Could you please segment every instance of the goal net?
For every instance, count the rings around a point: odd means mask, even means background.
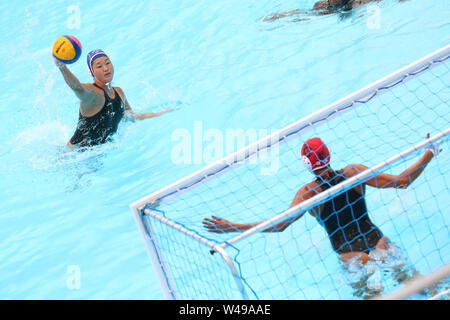
[[[445,208],[450,205],[449,178],[450,171],[448,135],[450,131],[449,45],[268,136],[256,141],[218,161],[132,204],[131,208],[166,298],[171,299],[360,299],[391,292],[407,281],[429,273],[450,261],[449,218]],[[437,142],[442,152],[433,158],[421,175],[407,189],[366,187],[365,198],[370,219],[391,242],[388,250],[375,250],[366,264],[355,261],[343,263],[331,245],[329,236],[319,221],[308,213],[281,232],[261,232],[312,209],[382,173],[397,175],[419,160],[428,146]],[[303,166],[300,149],[306,140],[316,136],[322,139],[331,151],[331,166],[335,171],[353,163],[364,164],[368,169],[293,207],[289,207],[299,188],[315,179]],[[214,233],[204,227],[203,220],[212,216],[238,223],[264,222],[255,227],[235,233]],[[449,288],[449,281],[443,280],[431,289],[416,294],[413,298],[424,299]]]

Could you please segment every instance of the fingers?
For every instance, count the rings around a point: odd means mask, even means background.
[[[231,226],[229,222],[216,216],[211,216],[211,218],[204,218],[202,222],[204,228],[206,228],[209,232],[218,233],[224,233],[230,230]]]
[[[434,156],[436,156],[443,151],[439,147],[439,142],[436,141],[425,147],[426,150],[428,151],[428,150],[432,152]],[[428,139],[430,138],[430,134],[428,133],[427,132],[426,138]]]
[[[217,223],[220,219],[221,220],[220,218],[213,216],[210,217],[212,218],[203,218],[205,219],[201,222],[204,224],[210,225],[213,224]]]
[[[58,68],[62,69],[60,68],[62,68],[66,65],[65,64],[58,60],[54,57],[53,56],[55,64]]]
[[[207,228],[211,228],[209,227],[213,226],[214,222],[211,220],[207,218],[205,218],[202,222],[203,226]]]
[[[207,223],[203,222],[203,227],[209,231],[209,232],[216,233],[223,233],[226,231],[223,229],[219,229],[217,225],[211,225]]]
[[[223,221],[220,220],[223,220],[217,217],[213,216],[212,215],[212,219],[210,218],[204,218],[202,222],[205,228],[211,229],[214,228],[214,229],[218,227],[219,226],[224,225]]]

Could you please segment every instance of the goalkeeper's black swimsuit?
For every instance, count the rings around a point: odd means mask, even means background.
[[[333,248],[337,253],[341,254],[351,252],[368,252],[375,248],[378,242],[383,236],[382,232],[372,223],[368,215],[365,199],[365,196],[360,194],[353,188],[327,201],[319,215],[318,220],[323,225],[327,232]],[[323,191],[345,180],[341,170],[332,173],[330,180],[323,180],[317,177],[316,182]]]
[[[70,140],[72,145],[85,146],[91,146],[101,144],[107,142],[112,134],[116,132],[119,124],[125,112],[124,104],[117,91],[113,88],[116,97],[112,100],[105,91],[100,87],[95,84],[94,85],[104,91],[105,102],[101,110],[96,114],[90,117],[85,117],[79,114],[79,119],[76,131]]]

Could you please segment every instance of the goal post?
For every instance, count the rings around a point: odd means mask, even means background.
[[[431,143],[440,142],[444,150],[448,150],[449,120],[449,68],[450,44],[294,123],[281,129],[130,205],[156,274],[166,299],[345,299],[353,298],[348,279],[342,276],[336,256],[320,228],[313,225],[313,219],[299,221],[290,231],[268,236],[260,232],[294,215],[312,208],[366,181],[379,172],[400,171]],[[411,237],[434,248],[432,252],[419,245],[419,249],[411,249],[414,262],[427,272],[449,261],[448,218],[442,213],[449,204],[448,180],[445,176],[449,169],[448,162],[437,157],[436,168],[422,185],[414,185],[405,196],[380,192],[384,198],[378,198],[375,191],[368,196],[373,204],[372,211],[381,213],[376,219],[391,233],[398,244],[409,252]],[[337,166],[352,161],[369,164],[369,169],[293,207],[288,207],[301,182],[307,182],[307,174],[300,173],[298,181],[293,181],[292,174],[298,174],[299,143],[312,134],[325,135],[329,146],[336,145]],[[246,222],[265,220],[261,224],[239,234],[215,235],[202,228],[202,219],[211,215]],[[275,149],[283,167],[276,173],[263,177],[249,162],[263,157]],[[427,228],[427,235],[422,239],[416,226]],[[422,202],[436,214],[432,216],[423,206]],[[426,132],[432,132],[432,137],[423,139]],[[432,192],[430,197],[421,196],[428,190]],[[439,223],[435,236],[431,231]],[[436,184],[430,183],[431,178],[439,180]],[[442,157],[448,157],[444,151]]]

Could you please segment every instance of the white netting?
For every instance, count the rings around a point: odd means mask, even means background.
[[[331,150],[331,167],[338,170],[353,162],[363,164],[369,168],[408,149],[424,140],[427,133],[434,135],[447,130],[450,122],[449,62],[443,62],[422,72],[411,79],[400,80],[390,88],[380,88],[383,94],[375,92],[363,100],[350,103],[344,108],[349,110],[331,118],[326,116],[295,133],[295,137],[270,148],[255,161],[245,162],[197,183],[186,191],[160,197],[161,202],[154,212],[169,219],[215,244],[224,243],[237,234],[212,234],[202,226],[202,220],[213,215],[235,222],[243,223],[267,220],[288,209],[298,189],[314,179],[301,163],[300,148],[306,139],[319,135]],[[364,265],[344,266],[339,260],[323,227],[311,215],[305,215],[282,232],[254,234],[226,248],[250,299],[347,299],[365,297],[390,291],[407,278],[417,273],[426,273],[448,262],[450,257],[449,222],[446,207],[450,205],[449,178],[450,168],[448,134],[440,139],[441,154],[433,159],[416,181],[406,189],[382,189],[367,187],[365,198],[371,220],[393,243],[388,251],[371,253],[371,261]],[[238,299],[242,298],[230,271],[220,255],[210,253],[211,247],[203,244],[147,214],[143,214],[145,223],[151,225],[158,249],[164,255],[166,270],[181,299]],[[385,173],[398,174],[413,164],[425,153],[422,147],[382,169]]]

